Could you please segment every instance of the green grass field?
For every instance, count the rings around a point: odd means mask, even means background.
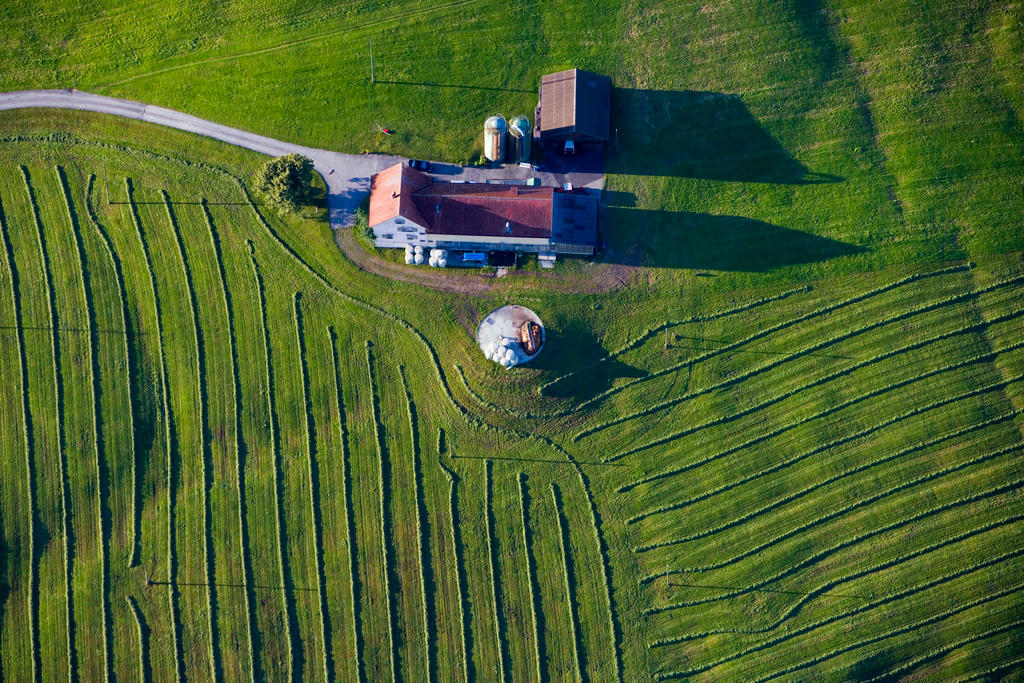
[[[375,277],[348,264],[322,221],[277,217],[249,193],[259,155],[149,125],[82,113],[22,112],[0,114],[0,533],[0,664],[4,679],[663,680],[1018,680],[1023,666],[1024,317],[1021,3],[988,3],[965,9],[843,2],[694,5],[682,3],[510,3],[484,2],[354,4],[323,11],[305,3],[51,8],[41,14],[9,3],[3,10],[0,89],[70,86],[140,99],[270,135],[350,151],[371,149],[458,160],[472,154],[485,114],[532,109],[538,74],[573,64],[613,74],[617,147],[611,151],[602,229],[609,262],[635,266],[626,285],[602,294],[581,294],[595,265],[560,263],[558,292],[512,276],[481,297],[456,296]],[[471,336],[480,317],[507,300],[531,306],[548,325],[547,347],[534,364],[508,372],[483,359]],[[380,84],[369,86],[362,44],[373,38]],[[371,127],[376,119],[400,131],[382,144]]]

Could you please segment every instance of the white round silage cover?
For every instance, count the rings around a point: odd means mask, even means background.
[[[479,347],[487,358],[507,367],[530,361],[538,355],[542,349],[546,337],[543,324],[538,316],[531,310],[525,307],[513,304],[500,307],[486,316],[477,328],[477,339]],[[541,326],[541,345],[533,355],[528,355],[520,340],[520,330],[523,324],[529,320]]]

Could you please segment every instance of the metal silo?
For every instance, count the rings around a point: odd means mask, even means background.
[[[491,117],[486,120],[484,130],[484,145],[485,157],[490,161],[495,161],[500,162],[504,161],[506,149],[506,137],[508,126],[505,120],[501,115]]]
[[[516,162],[529,162],[531,155],[531,140],[532,134],[530,121],[524,116],[520,115],[512,119],[510,123],[509,132],[512,139],[513,153]]]

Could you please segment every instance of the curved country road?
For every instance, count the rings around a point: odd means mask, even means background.
[[[443,273],[431,270],[403,268],[369,253],[356,242],[350,230],[341,231],[353,222],[355,210],[369,192],[371,175],[405,159],[396,156],[347,154],[290,143],[213,122],[178,111],[123,99],[99,95],[71,89],[56,90],[29,90],[0,93],[0,110],[31,108],[51,108],[81,110],[117,115],[194,133],[272,156],[296,152],[313,160],[314,168],[323,177],[328,189],[329,222],[339,247],[350,261],[363,269],[388,278],[414,283],[448,292],[484,294],[499,284],[492,278]],[[545,287],[570,291],[602,291],[623,285],[630,275],[628,266],[597,265],[586,282],[567,282],[553,273],[530,273],[531,277],[544,281]],[[503,170],[463,169],[439,164],[447,173],[482,181],[486,176],[505,177],[520,170]],[[543,179],[553,184],[568,179],[601,187],[604,181],[603,168],[599,174],[555,176]],[[534,175],[549,175],[527,171]]]
[[[27,108],[54,108],[82,110],[105,113],[148,122],[198,134],[268,155],[277,156],[294,152],[302,154],[313,160],[315,170],[324,178],[328,189],[329,222],[333,230],[351,224],[355,210],[368,192],[371,175],[400,161],[401,157],[376,155],[354,155],[307,147],[278,140],[216,123],[174,110],[148,105],[138,102],[72,90],[27,90],[0,93],[0,110]]]

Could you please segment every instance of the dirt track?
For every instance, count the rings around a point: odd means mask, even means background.
[[[471,275],[450,273],[440,269],[408,266],[387,261],[370,252],[358,242],[352,228],[335,229],[335,241],[345,256],[360,269],[390,279],[419,285],[451,293],[481,296],[505,289],[513,283],[533,288],[572,293],[603,293],[626,285],[638,270],[633,266],[603,263],[595,264],[586,278],[568,278],[559,274],[557,267],[550,271],[513,272],[502,278],[480,274]]]

